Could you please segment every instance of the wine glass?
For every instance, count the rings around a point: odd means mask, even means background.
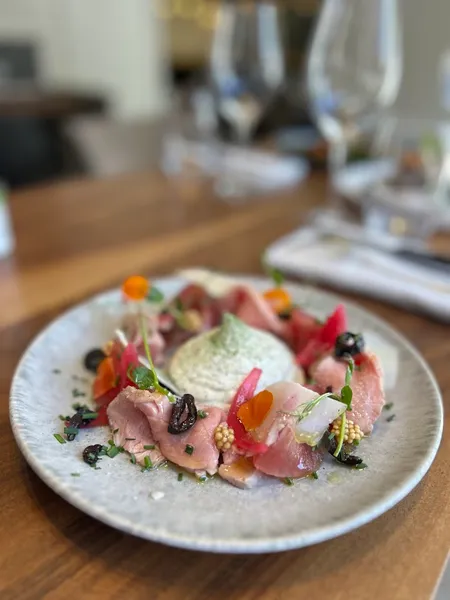
[[[210,80],[218,117],[227,124],[236,143],[242,146],[248,145],[252,135],[266,110],[282,86],[285,78],[285,71],[283,47],[279,21],[279,13],[276,0],[223,0],[218,8],[217,23],[213,37],[210,60]],[[227,186],[221,186],[221,193],[227,195],[245,195],[245,186],[229,181]]]
[[[394,102],[398,94],[402,73],[401,35],[398,0],[325,0],[316,27],[310,49],[307,65],[307,88],[312,114],[322,134],[329,144],[329,166],[331,177],[345,164],[348,146],[372,127],[381,110],[386,111]]]

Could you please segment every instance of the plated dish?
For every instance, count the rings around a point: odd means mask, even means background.
[[[423,361],[395,332],[354,306],[349,311],[334,298],[305,288],[258,280],[239,280],[191,270],[182,279],[168,280],[149,286],[141,278],[129,278],[121,292],[97,298],[55,321],[30,347],[18,368],[11,394],[11,419],[18,443],[32,466],[57,492],[93,516],[137,535],[183,547],[230,552],[262,552],[302,546],[337,535],[370,520],[402,498],[421,479],[436,452],[442,428],[442,412],[438,388]],[[37,411],[35,395],[45,398]],[[417,405],[417,397],[427,397],[427,404]]]

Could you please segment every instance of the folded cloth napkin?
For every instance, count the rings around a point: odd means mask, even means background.
[[[267,264],[288,273],[380,299],[407,308],[424,312],[440,320],[450,322],[450,275],[422,267],[382,251],[323,236],[313,227],[305,227],[279,240],[267,249],[265,257]]]

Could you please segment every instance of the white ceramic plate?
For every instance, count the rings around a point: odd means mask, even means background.
[[[82,432],[73,443],[59,444],[52,435],[63,430],[58,414],[70,412],[73,388],[82,388],[82,382],[73,380],[73,376],[86,376],[81,363],[84,352],[108,339],[121,314],[119,292],[112,292],[97,297],[64,314],[45,329],[27,349],[14,376],[11,393],[10,416],[17,443],[31,467],[53,490],[82,511],[116,528],[147,539],[185,548],[217,552],[254,553],[280,551],[309,545],[343,534],[368,522],[388,510],[408,494],[426,473],[436,453],[442,433],[443,413],[440,394],[432,373],[419,355],[405,340],[385,323],[354,305],[348,304],[350,330],[375,332],[398,353],[400,377],[386,399],[394,403],[395,420],[387,423],[388,412],[384,412],[377,424],[376,433],[358,448],[369,468],[362,471],[348,470],[327,459],[319,471],[319,480],[306,479],[297,481],[291,488],[275,480],[267,487],[246,491],[240,490],[216,478],[200,485],[188,477],[179,483],[176,468],[143,473],[122,454],[113,459],[103,458],[100,471],[92,469],[82,462],[81,451],[90,443],[106,443],[109,437],[106,428]],[[322,317],[331,312],[338,301],[336,296],[293,284],[289,288],[296,302]],[[175,293],[184,283],[173,278],[157,282],[167,294]],[[251,280],[262,289],[268,285],[261,280]],[[155,501],[155,492],[163,492],[164,498]]]

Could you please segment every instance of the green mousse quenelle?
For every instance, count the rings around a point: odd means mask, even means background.
[[[262,389],[277,381],[295,379],[297,372],[293,355],[285,344],[270,333],[250,327],[234,316],[226,313],[221,326],[192,338],[180,347],[173,357],[169,366],[169,374],[177,388],[183,393],[189,391],[196,399],[198,405],[209,405],[227,409],[238,387],[253,368],[261,368],[262,374],[258,389]]]

